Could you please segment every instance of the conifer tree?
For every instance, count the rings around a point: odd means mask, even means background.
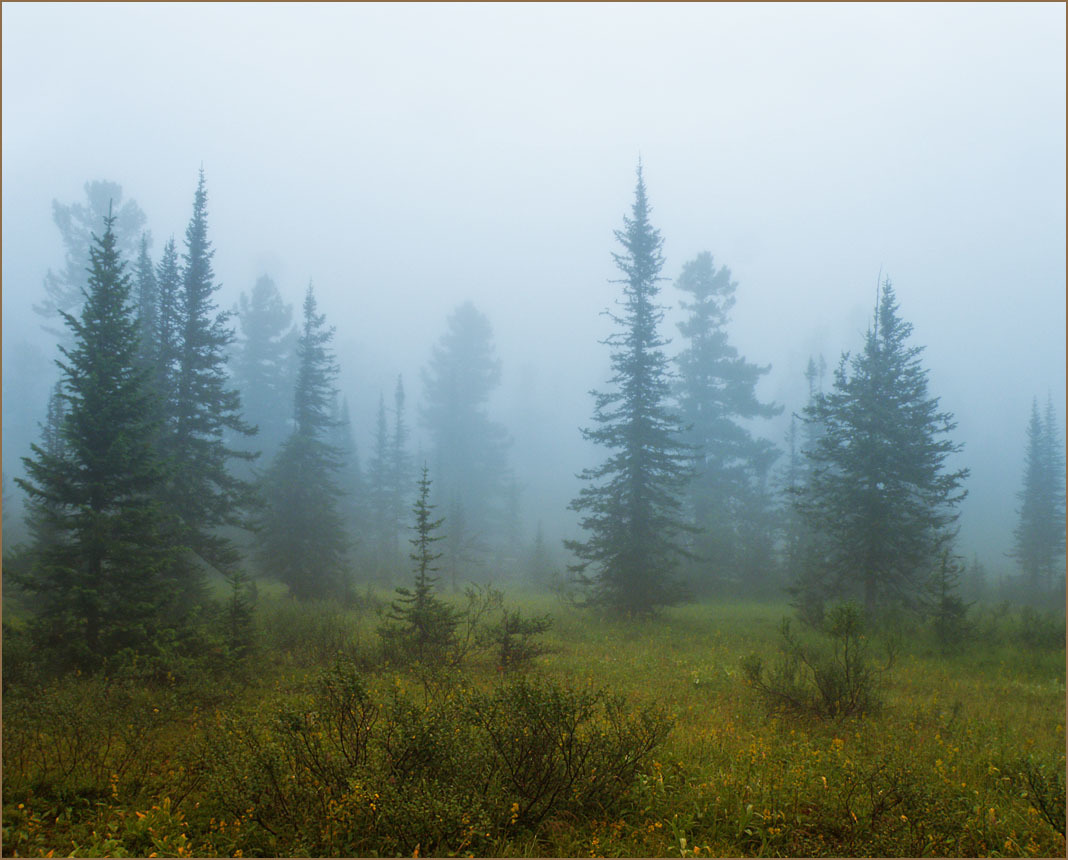
[[[1023,486],[1018,495],[1021,505],[1018,511],[1018,523],[1014,532],[1013,552],[1031,588],[1037,593],[1049,590],[1055,575],[1063,572],[1062,558],[1065,552],[1065,518],[1064,457],[1051,400],[1047,404],[1045,412],[1041,414],[1036,397],[1033,401],[1027,432]]]
[[[463,507],[470,529],[491,541],[500,538],[508,473],[507,450],[510,443],[506,429],[490,417],[488,407],[489,398],[500,383],[501,363],[496,354],[491,323],[471,302],[464,302],[449,316],[447,331],[433,348],[430,362],[423,372],[424,400],[421,418],[431,440],[437,480],[436,495],[439,501],[450,505],[457,503]]]
[[[338,473],[338,486],[342,493],[339,503],[339,510],[352,546],[363,540],[366,531],[367,509],[366,489],[360,462],[359,452],[354,437],[347,398],[335,399],[334,418],[334,428],[329,441],[338,451],[341,464]]]
[[[819,425],[821,434],[806,455],[813,466],[810,479],[797,495],[795,504],[808,525],[819,535],[822,563],[830,578],[830,586],[839,597],[860,596],[869,612],[892,600],[914,606],[921,600],[932,572],[955,534],[956,508],[966,493],[959,488],[969,470],[946,471],[945,460],[962,447],[944,437],[956,426],[950,413],[939,410],[939,399],[928,395],[928,374],[920,362],[921,347],[907,345],[913,327],[900,318],[893,288],[887,280],[882,286],[873,324],[866,335],[864,349],[854,357],[844,354],[835,373],[832,391],[817,396],[805,412],[805,421]]]
[[[394,394],[393,427],[389,442],[388,473],[388,490],[390,517],[390,530],[389,543],[393,557],[400,554],[399,538],[405,523],[406,503],[408,488],[412,478],[412,465],[408,445],[409,431],[405,418],[405,404],[406,398],[402,377],[398,375]]]
[[[164,433],[169,437],[174,435],[177,410],[178,375],[181,356],[181,321],[182,285],[176,245],[172,236],[164,247],[156,271],[157,306],[156,310],[153,385],[161,412]]]
[[[395,555],[394,527],[391,516],[392,494],[390,476],[391,449],[387,414],[384,395],[380,394],[373,445],[368,467],[368,498],[370,506],[370,527],[372,531],[373,553],[380,577],[388,579],[397,563]]]
[[[53,220],[60,233],[65,252],[64,267],[59,271],[48,270],[44,280],[45,299],[32,308],[44,321],[42,326],[46,332],[56,335],[69,347],[70,330],[65,324],[64,312],[77,316],[88,285],[87,275],[94,232],[106,217],[113,217],[113,228],[118,254],[125,259],[132,259],[136,254],[139,239],[143,238],[146,216],[134,200],[122,201],[123,194],[121,185],[111,181],[99,180],[84,183],[85,203],[62,204],[57,199],[52,202]],[[58,323],[60,328],[52,328]]]
[[[430,481],[428,467],[424,463],[418,483],[418,494],[412,509],[414,535],[409,541],[413,548],[410,554],[414,569],[413,588],[400,587],[396,589],[397,596],[387,616],[390,621],[380,631],[384,639],[403,651],[408,658],[420,663],[441,663],[447,658],[449,648],[454,644],[459,618],[456,612],[436,595],[437,577],[433,575],[438,569],[435,564],[442,556],[432,546],[445,537],[438,533],[445,519],[433,519],[434,505],[430,503]]]
[[[28,477],[17,481],[28,494],[38,520],[34,566],[25,586],[41,598],[37,634],[41,645],[52,650],[61,664],[89,669],[123,648],[143,650],[176,621],[179,609],[171,576],[175,547],[167,519],[155,496],[167,475],[154,447],[156,411],[153,407],[148,371],[137,359],[141,343],[131,292],[131,283],[118,249],[112,215],[104,218],[104,235],[94,239],[84,302],[79,317],[59,311],[73,338],[70,348],[60,346],[61,385],[54,396],[50,426],[41,446],[32,446],[33,457],[23,458]]]
[[[240,554],[230,539],[219,531],[220,527],[248,527],[247,513],[253,502],[251,485],[235,476],[227,467],[231,460],[251,460],[254,455],[228,447],[225,438],[227,434],[250,435],[255,431],[242,420],[239,391],[230,387],[226,361],[235,332],[229,324],[231,314],[216,311],[213,295],[218,289],[211,264],[214,252],[207,235],[207,196],[204,174],[201,169],[195,194],[193,214],[186,231],[178,314],[178,355],[172,429],[167,449],[176,468],[169,498],[186,531],[186,542],[201,560],[225,573],[239,561]],[[198,591],[202,576],[192,565],[187,565],[188,585],[193,595]]]
[[[631,217],[624,216],[624,229],[614,233],[624,252],[612,255],[624,276],[621,315],[608,314],[620,329],[606,340],[611,347],[612,390],[595,394],[594,421],[600,426],[582,431],[583,437],[613,452],[600,466],[584,470],[579,477],[588,483],[569,507],[581,514],[580,523],[588,538],[564,542],[579,560],[571,569],[580,581],[594,587],[590,598],[625,614],[646,615],[680,597],[673,573],[686,551],[682,541],[689,531],[682,518],[680,497],[690,479],[692,451],[680,441],[680,422],[667,406],[672,384],[669,360],[663,350],[666,342],[657,331],[664,310],[656,303],[663,260],[661,253],[662,239],[649,220],[650,211],[640,162]]]
[[[157,279],[148,249],[149,241],[147,233],[142,233],[139,251],[135,269],[135,288],[137,302],[139,331],[141,338],[141,359],[148,366],[155,365],[158,345],[157,338],[159,293]]]
[[[294,428],[281,449],[265,481],[267,508],[261,540],[263,566],[267,573],[287,584],[290,594],[301,599],[343,596],[346,588],[346,537],[338,505],[341,492],[336,479],[341,466],[340,452],[329,441],[335,428],[334,405],[337,393],[335,383],[339,369],[330,346],[335,330],[325,325],[325,316],[318,313],[313,288],[309,285],[303,307],[303,324],[297,348],[298,370],[293,412]]]
[[[687,344],[676,359],[678,366],[677,396],[680,421],[687,428],[682,439],[694,449],[694,477],[686,496],[696,531],[694,545],[700,579],[728,580],[743,575],[743,568],[766,562],[767,537],[769,500],[766,486],[769,442],[755,438],[742,421],[777,416],[782,407],[758,401],[755,385],[771,368],[747,362],[728,341],[727,326],[737,287],[727,266],[716,267],[712,255],[704,251],[685,265],[675,286],[693,298],[680,304],[690,315],[678,326]],[[761,508],[759,524],[752,517]]]
[[[237,316],[241,337],[236,346],[232,369],[240,391],[245,421],[259,429],[255,441],[263,457],[271,460],[290,431],[288,410],[279,410],[278,404],[287,401],[295,382],[297,333],[292,324],[293,307],[284,302],[273,280],[265,275],[257,279],[250,296],[242,292],[239,301]]]

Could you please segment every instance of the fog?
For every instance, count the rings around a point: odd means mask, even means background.
[[[580,437],[608,375],[608,309],[619,295],[613,234],[630,206],[640,156],[670,280],[701,250],[730,268],[739,286],[729,336],[747,360],[773,366],[758,391],[786,408],[778,419],[754,424],[754,431],[783,447],[790,414],[805,405],[804,364],[821,353],[832,367],[842,351],[860,348],[881,277],[889,277],[929,369],[931,390],[958,419],[959,463],[971,468],[958,548],[1000,570],[1011,545],[1030,403],[1050,395],[1062,428],[1065,411],[1065,15],[1064,4],[748,4],[402,5],[223,4],[3,5],[3,474],[15,475],[44,411],[56,351],[30,306],[42,299],[44,273],[64,264],[51,201],[81,202],[86,180],[113,179],[147,214],[154,260],[171,234],[181,244],[200,167],[205,171],[220,306],[229,307],[267,273],[297,310],[309,280],[337,337],[336,348],[361,458],[369,450],[380,393],[389,399],[398,373],[406,380],[415,448],[427,442],[416,418],[423,393],[420,374],[453,309],[469,299],[491,322],[503,375],[490,412],[509,429],[527,539],[540,519],[553,542],[574,533],[575,474],[601,456]],[[664,283],[665,335],[676,337],[678,291]]]

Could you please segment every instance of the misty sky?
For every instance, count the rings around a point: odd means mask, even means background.
[[[730,337],[749,360],[774,366],[759,392],[787,407],[782,419],[756,430],[782,445],[789,413],[803,406],[805,362],[821,351],[833,367],[842,350],[859,348],[881,273],[890,277],[930,369],[931,390],[958,419],[970,494],[962,509],[962,549],[999,568],[1011,541],[1031,397],[1051,395],[1062,423],[1065,407],[1065,13],[1064,4],[591,4],[587,5],[37,4],[3,5],[2,70],[4,384],[12,354],[32,342],[54,355],[29,306],[42,297],[42,276],[63,261],[50,201],[81,202],[86,180],[114,179],[147,213],[155,256],[172,233],[181,243],[201,163],[208,181],[210,233],[224,308],[268,272],[296,307],[310,279],[333,326],[360,449],[366,455],[377,397],[403,372],[413,413],[421,397],[420,372],[453,307],[469,298],[491,319],[504,366],[494,413],[513,433],[511,459],[526,489],[525,514],[565,530],[575,471],[600,459],[578,436],[593,410],[588,391],[607,379],[609,322],[600,314],[617,296],[613,233],[630,205],[639,153],[671,280],[694,255],[707,249],[740,283]],[[665,282],[662,301],[675,306],[679,294]],[[25,452],[4,450],[5,472]]]

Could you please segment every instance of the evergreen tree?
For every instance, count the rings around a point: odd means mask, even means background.
[[[281,449],[265,481],[267,508],[261,540],[263,567],[267,573],[287,584],[290,594],[301,599],[342,596],[346,587],[346,538],[338,504],[341,493],[336,480],[341,466],[340,451],[328,441],[336,426],[333,415],[339,369],[330,346],[335,330],[325,325],[325,316],[318,313],[313,290],[309,285],[303,307],[303,325],[297,348],[298,370],[293,413],[294,428]]]
[[[293,307],[284,302],[273,279],[262,275],[256,282],[249,296],[241,292],[237,313],[241,337],[236,345],[233,367],[241,398],[245,419],[259,430],[255,441],[264,458],[271,460],[290,431],[287,410],[278,410],[278,404],[287,399],[295,384],[295,357],[297,333],[292,325]]]
[[[922,348],[906,345],[913,327],[900,318],[893,288],[885,281],[863,351],[852,358],[845,353],[835,373],[833,391],[818,395],[805,412],[805,421],[818,423],[822,431],[813,448],[805,452],[813,467],[810,480],[795,497],[798,510],[821,540],[823,562],[837,596],[861,595],[869,612],[892,599],[915,606],[938,560],[954,537],[955,509],[966,493],[959,488],[969,470],[945,471],[945,460],[962,447],[943,437],[956,427],[950,413],[940,411],[938,398],[928,397],[927,372],[920,363]]]
[[[398,375],[394,395],[394,420],[390,442],[388,467],[393,553],[399,554],[399,535],[404,526],[407,491],[412,478],[412,462],[408,447],[409,432],[405,418],[405,404],[406,398],[402,377]]]
[[[770,506],[766,484],[770,442],[756,439],[741,422],[780,414],[781,407],[759,402],[755,385],[771,368],[747,362],[728,341],[727,326],[737,287],[727,266],[716,267],[711,254],[704,252],[686,264],[675,286],[693,299],[680,305],[691,315],[678,326],[688,344],[677,357],[678,371],[677,395],[680,421],[687,429],[682,439],[694,449],[694,478],[689,488],[688,501],[697,532],[693,546],[702,580],[739,578],[771,546],[766,542],[767,518],[762,510],[759,524],[752,519],[757,509]]]
[[[1047,405],[1045,414],[1040,413],[1037,398],[1033,402],[1027,433],[1023,487],[1018,494],[1021,506],[1018,512],[1018,523],[1014,533],[1013,553],[1030,585],[1037,593],[1048,590],[1063,569],[1061,561],[1065,551],[1065,530],[1064,458],[1051,401]]]
[[[398,560],[395,554],[395,532],[391,514],[393,496],[390,477],[391,448],[387,415],[384,396],[380,394],[373,447],[368,466],[368,498],[370,506],[370,527],[372,531],[374,561],[380,578],[387,579],[391,576]]]
[[[164,434],[174,434],[177,409],[178,376],[181,357],[182,305],[182,282],[176,245],[172,236],[164,247],[156,272],[157,306],[155,329],[154,364],[155,368],[153,384],[161,410]]]
[[[156,363],[158,344],[157,340],[159,295],[158,282],[148,250],[149,238],[146,233],[142,233],[135,271],[135,282],[139,331],[141,339],[140,355],[143,362],[150,367]]]
[[[785,555],[787,580],[791,581],[787,588],[801,617],[806,623],[817,625],[822,620],[824,604],[833,594],[832,579],[825,564],[826,553],[821,536],[801,514],[797,502],[812,480],[814,463],[807,454],[816,449],[825,429],[821,421],[814,417],[817,398],[822,396],[827,363],[821,354],[818,361],[810,356],[804,374],[808,388],[808,396],[801,423],[797,426],[795,414],[791,422],[791,461],[786,488],[788,504],[785,513],[787,524]]]
[[[441,557],[441,553],[435,552],[433,544],[445,538],[438,533],[445,519],[433,519],[434,505],[430,504],[430,489],[429,470],[424,463],[418,485],[418,494],[412,509],[414,520],[412,530],[416,534],[410,540],[413,549],[410,555],[415,572],[413,588],[396,588],[397,598],[392,604],[387,617],[392,624],[388,623],[380,631],[384,639],[400,649],[408,657],[419,663],[440,663],[447,658],[450,647],[455,643],[456,631],[460,619],[455,611],[436,595],[437,577],[432,575],[439,569],[434,565]]]
[[[38,521],[34,566],[25,586],[39,595],[41,610],[37,631],[40,644],[52,650],[63,664],[88,669],[123,648],[146,650],[163,629],[172,627],[179,614],[170,573],[175,548],[172,535],[155,494],[167,475],[153,445],[156,417],[146,369],[138,360],[140,339],[131,292],[131,282],[120,256],[114,228],[115,217],[107,216],[103,237],[94,237],[84,302],[79,317],[59,311],[72,335],[72,347],[60,347],[61,387],[57,389],[43,446],[32,445],[33,457],[23,458],[28,477],[17,481],[29,496]]]
[[[49,269],[44,280],[45,299],[32,308],[44,321],[44,330],[61,338],[69,347],[70,328],[64,326],[63,313],[78,314],[88,286],[87,276],[94,231],[105,218],[112,216],[117,252],[126,259],[134,259],[147,219],[135,200],[122,201],[122,187],[112,181],[91,181],[84,184],[86,203],[61,204],[57,199],[52,202],[53,220],[59,230],[65,252],[64,267],[58,272]],[[58,322],[62,328],[52,328]]]
[[[334,428],[331,438],[331,443],[338,451],[341,464],[338,473],[338,485],[342,495],[339,501],[339,511],[349,536],[351,545],[355,546],[365,533],[367,514],[366,506],[367,502],[365,485],[360,463],[359,453],[354,437],[347,398],[335,399],[334,419]]]
[[[571,569],[581,581],[595,587],[591,598],[626,614],[649,614],[680,596],[673,575],[680,559],[687,554],[682,540],[689,530],[682,519],[680,497],[690,479],[691,450],[680,441],[680,420],[666,408],[671,391],[670,363],[663,350],[666,341],[656,332],[664,311],[655,303],[663,260],[661,254],[662,238],[650,223],[645,184],[639,162],[632,217],[624,217],[624,229],[615,233],[625,252],[612,255],[623,274],[622,315],[608,314],[621,330],[610,336],[613,391],[595,394],[594,421],[600,426],[582,431],[583,437],[614,452],[600,466],[582,471],[579,477],[588,483],[569,507],[582,515],[580,525],[589,535],[585,541],[571,540],[564,542],[579,560]]]
[[[448,330],[433,349],[431,361],[423,373],[425,395],[421,418],[431,438],[437,479],[437,499],[461,503],[472,531],[495,539],[500,537],[505,504],[505,489],[508,476],[507,453],[509,439],[504,427],[490,418],[487,407],[490,396],[500,383],[501,365],[494,348],[492,329],[488,319],[468,302],[459,306],[448,318]]]
[[[226,312],[217,313],[213,295],[217,289],[212,268],[214,252],[207,234],[207,197],[204,174],[201,169],[194,199],[193,214],[186,231],[178,321],[178,356],[172,432],[168,450],[176,469],[169,500],[186,529],[186,541],[200,559],[225,573],[239,561],[240,554],[229,538],[219,532],[221,526],[247,527],[247,511],[253,503],[251,486],[228,470],[230,460],[251,460],[254,455],[229,448],[224,438],[227,433],[251,436],[254,431],[242,419],[239,393],[230,387],[226,363],[228,350],[235,337]],[[188,585],[193,595],[199,590],[201,576],[192,565],[187,565]]]

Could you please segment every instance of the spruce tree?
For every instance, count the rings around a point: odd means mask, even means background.
[[[252,288],[251,295],[241,294],[237,314],[241,336],[236,345],[233,368],[241,397],[245,421],[258,428],[256,446],[266,460],[272,459],[289,433],[289,415],[287,410],[280,410],[277,405],[286,401],[294,389],[297,333],[292,324],[293,312],[292,306],[284,302],[273,280],[267,276],[260,276]]]
[[[243,421],[239,392],[231,387],[226,364],[234,333],[228,312],[217,312],[213,295],[218,289],[211,264],[214,252],[207,235],[207,196],[204,174],[201,170],[194,198],[193,214],[186,231],[178,315],[178,352],[171,432],[168,451],[176,467],[170,495],[171,505],[186,529],[186,542],[202,561],[225,573],[240,561],[240,554],[230,539],[218,530],[222,527],[248,527],[247,513],[253,502],[251,486],[237,477],[227,468],[231,460],[251,460],[254,455],[233,449],[226,444],[226,434],[251,435],[254,431]],[[187,566],[189,592],[195,597],[203,577],[192,565]]]
[[[570,568],[580,581],[593,587],[591,599],[628,615],[647,615],[679,598],[674,572],[685,553],[684,539],[690,530],[681,517],[681,496],[691,477],[691,451],[681,440],[680,420],[668,408],[672,379],[664,340],[657,331],[664,311],[656,302],[663,260],[661,253],[662,239],[649,220],[650,211],[640,162],[632,214],[624,217],[624,230],[614,232],[624,251],[612,256],[624,276],[621,314],[608,313],[620,330],[606,340],[611,347],[612,390],[595,394],[594,421],[600,426],[582,430],[583,437],[614,452],[599,466],[585,470],[578,476],[588,483],[569,507],[581,515],[580,523],[588,538],[564,542],[579,560]]]
[[[157,308],[156,306],[153,386],[157,396],[163,421],[163,432],[170,437],[174,435],[177,410],[178,375],[181,356],[181,338],[182,284],[176,245],[172,236],[165,245],[156,269]]]
[[[410,557],[414,567],[413,588],[396,588],[397,596],[387,616],[388,622],[379,630],[383,638],[410,659],[420,663],[440,663],[446,660],[455,641],[459,615],[436,595],[436,564],[442,553],[436,552],[433,545],[445,537],[438,533],[445,519],[432,517],[435,506],[429,502],[431,484],[428,467],[424,463],[418,483],[418,494],[412,509],[413,520]]]
[[[1021,505],[1018,511],[1018,523],[1014,532],[1013,554],[1035,594],[1048,590],[1053,583],[1054,575],[1064,570],[1059,563],[1065,551],[1065,530],[1064,459],[1051,401],[1042,415],[1036,397],[1033,401],[1027,432],[1023,486],[1018,495]]]
[[[423,372],[424,400],[421,418],[433,446],[437,499],[449,505],[458,504],[464,509],[470,529],[495,543],[501,537],[508,473],[507,452],[510,441],[506,429],[489,416],[488,401],[501,382],[501,363],[496,354],[491,323],[471,302],[464,302],[449,316],[447,331],[433,348],[431,360]]]
[[[266,572],[286,584],[291,595],[301,599],[339,597],[346,591],[346,537],[339,509],[340,490],[336,479],[341,466],[340,451],[329,442],[335,427],[336,379],[340,371],[330,346],[335,330],[325,325],[325,316],[318,313],[313,290],[309,285],[303,307],[303,324],[297,347],[298,369],[293,411],[294,428],[282,447],[265,480],[266,512],[261,535],[261,561]]]
[[[25,586],[39,595],[41,611],[36,630],[40,645],[51,650],[61,665],[89,669],[122,649],[148,650],[162,631],[174,625],[178,607],[171,574],[175,547],[166,516],[155,498],[167,475],[154,447],[156,417],[147,369],[139,362],[140,338],[129,278],[119,254],[112,215],[105,218],[103,237],[94,236],[84,300],[79,317],[59,311],[73,338],[71,347],[60,347],[61,386],[54,397],[49,432],[24,461],[28,477],[17,482],[28,493],[37,521],[34,567]]]
[[[712,255],[704,251],[685,265],[675,287],[692,297],[680,305],[690,316],[678,325],[687,344],[676,359],[678,367],[677,397],[680,421],[687,428],[682,439],[694,450],[694,477],[686,496],[696,530],[694,549],[700,580],[724,581],[745,576],[743,569],[771,561],[766,557],[769,501],[766,485],[770,451],[768,441],[755,438],[743,422],[780,414],[782,407],[758,401],[755,386],[771,368],[747,362],[728,341],[727,326],[737,287],[727,266],[716,267]],[[759,510],[760,523],[753,519]]]
[[[369,526],[372,532],[373,554],[376,568],[380,578],[389,580],[397,564],[394,525],[391,514],[393,496],[390,477],[391,448],[388,421],[384,395],[380,394],[373,445],[368,467],[368,499],[370,506]]]
[[[890,601],[917,606],[931,575],[955,534],[956,507],[966,494],[960,487],[969,470],[946,471],[945,461],[962,447],[945,438],[956,426],[950,413],[939,410],[939,399],[928,395],[928,373],[920,363],[921,347],[907,345],[913,327],[900,318],[893,288],[888,280],[882,286],[873,324],[867,333],[863,350],[853,357],[843,354],[830,392],[818,395],[804,413],[806,422],[818,425],[821,433],[806,454],[812,465],[811,478],[795,497],[798,511],[820,539],[823,565],[834,593],[840,597],[860,596],[869,612]]]
[[[64,267],[59,271],[48,270],[44,280],[45,300],[33,306],[34,311],[45,320],[42,326],[46,332],[56,335],[69,347],[70,329],[65,324],[64,312],[77,316],[88,286],[87,275],[94,232],[106,217],[112,217],[117,251],[122,258],[131,260],[136,254],[147,218],[134,200],[122,201],[122,187],[113,181],[99,180],[84,183],[85,203],[62,204],[57,199],[52,202],[53,220],[59,231],[65,252]],[[58,322],[61,329],[52,328]]]
[[[399,538],[405,523],[406,503],[408,496],[408,489],[413,476],[411,458],[408,448],[409,431],[405,417],[405,406],[406,398],[402,377],[398,375],[394,393],[393,427],[389,441],[388,470],[388,497],[390,516],[390,552],[395,557],[400,554]]]
[[[139,331],[141,338],[141,347],[140,354],[145,365],[154,366],[156,361],[158,345],[157,337],[159,294],[157,277],[148,250],[150,237],[143,232],[135,269],[135,283]]]

